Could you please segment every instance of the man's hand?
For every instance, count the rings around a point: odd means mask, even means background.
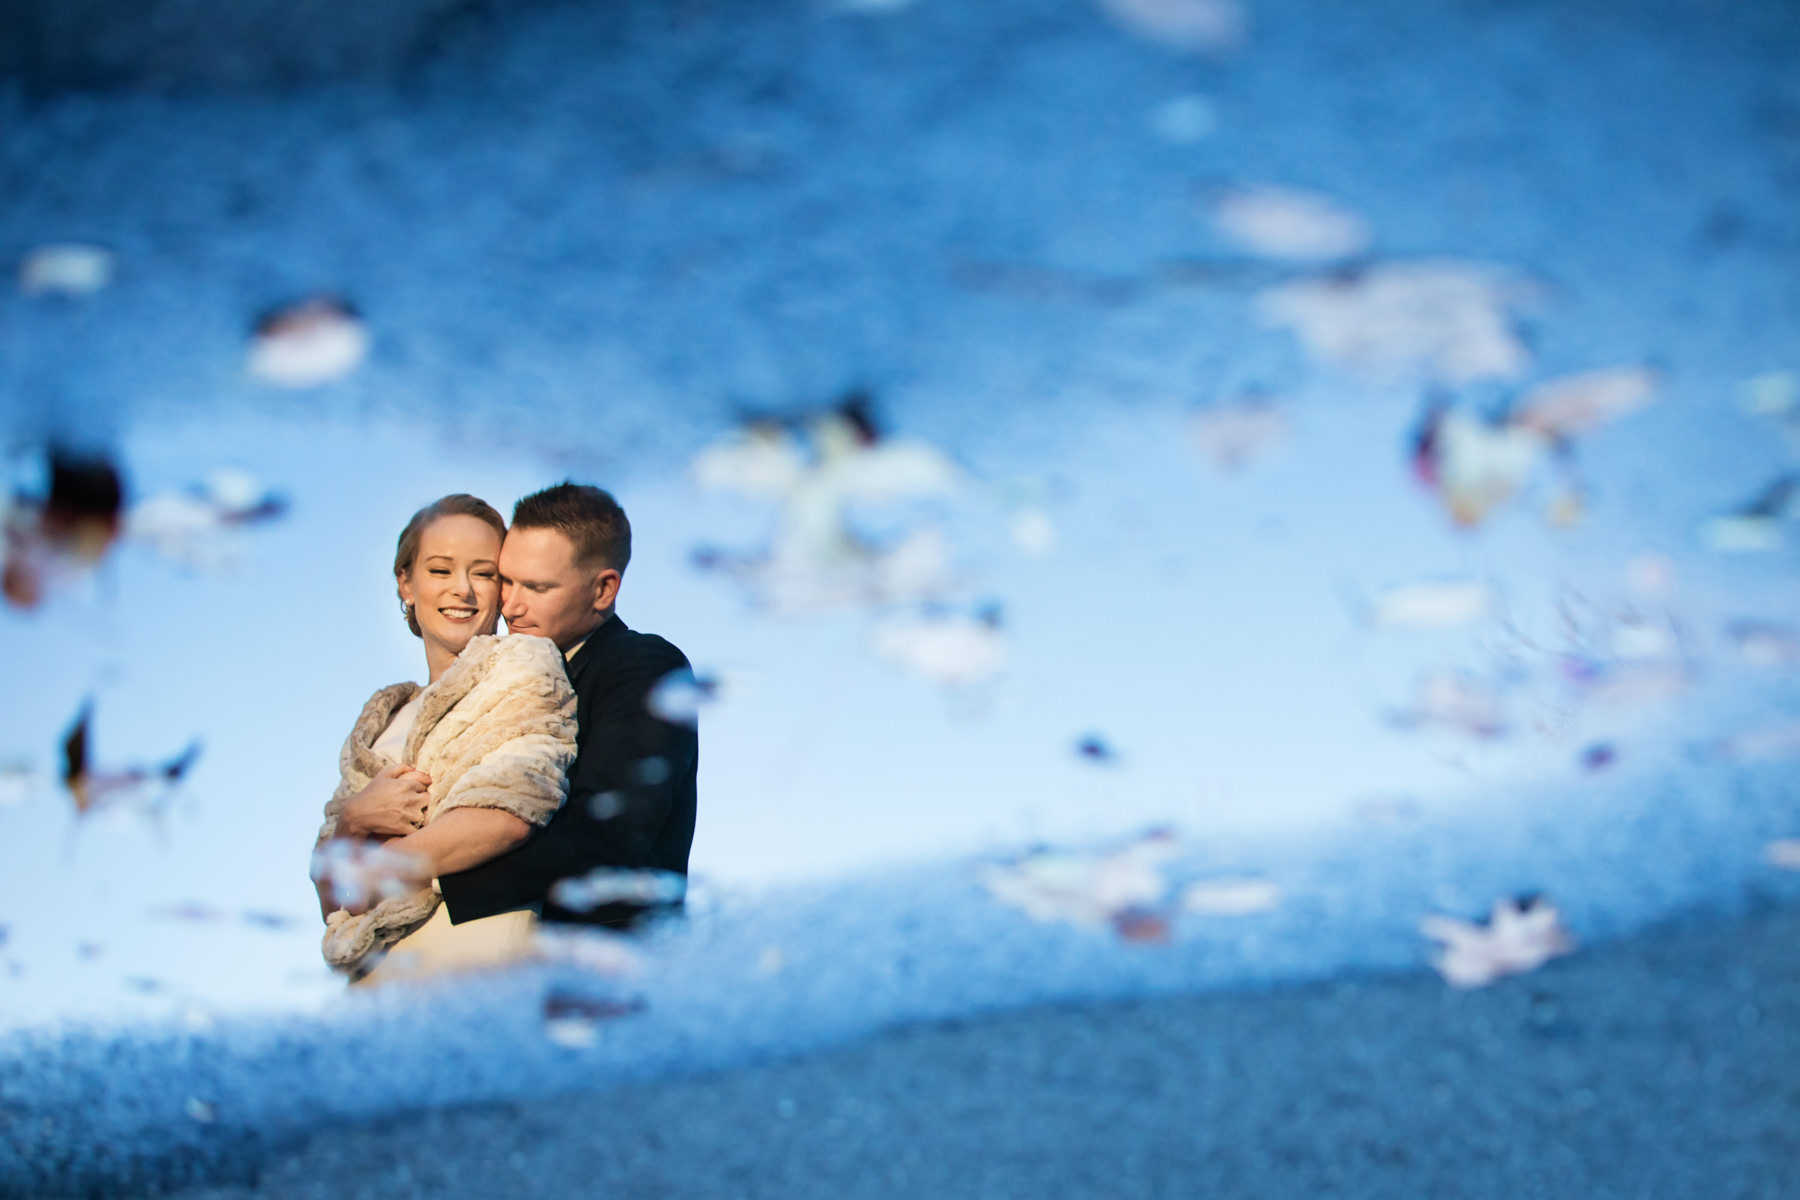
[[[337,836],[358,838],[399,837],[412,834],[424,825],[430,777],[406,764],[396,764],[380,771],[365,788],[346,800],[339,816]]]

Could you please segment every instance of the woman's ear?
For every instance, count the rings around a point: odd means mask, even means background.
[[[409,605],[413,604],[414,600],[408,574],[404,569],[395,573],[397,589],[403,604]]]

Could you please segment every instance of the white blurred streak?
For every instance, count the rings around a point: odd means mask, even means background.
[[[1775,839],[1765,845],[1764,852],[1765,859],[1772,865],[1785,870],[1800,871],[1800,838]]]
[[[1662,382],[1659,372],[1645,367],[1618,367],[1584,372],[1547,381],[1528,390],[1515,405],[1512,417],[1513,424],[1553,437],[1567,438],[1586,433],[1601,425],[1647,406]]]
[[[114,257],[110,251],[94,245],[75,243],[59,243],[40,246],[28,253],[20,264],[18,282],[21,292],[29,296],[56,295],[74,297],[89,295],[104,289],[111,281],[114,268]]]
[[[1222,191],[1209,204],[1211,220],[1220,233],[1243,249],[1263,257],[1298,262],[1326,262],[1356,257],[1369,249],[1374,234],[1367,220],[1326,196],[1298,189],[1273,186],[1258,186]]]
[[[1122,29],[1174,50],[1211,54],[1236,50],[1246,37],[1246,18],[1238,0],[1098,0],[1099,5]]]
[[[1275,286],[1260,293],[1255,307],[1264,325],[1291,328],[1311,354],[1332,366],[1380,375],[1419,374],[1450,386],[1520,377],[1529,365],[1529,353],[1513,327],[1513,311],[1535,301],[1538,293],[1512,271],[1448,259],[1377,264],[1352,274],[1327,276]]]
[[[556,880],[549,892],[549,900],[573,912],[589,912],[606,904],[625,903],[640,905],[669,904],[685,899],[687,880],[681,873],[658,870],[635,870],[601,867],[580,876]]]
[[[1377,595],[1370,608],[1369,621],[1377,628],[1416,631],[1452,628],[1489,617],[1497,607],[1496,591],[1484,580],[1461,580],[1421,582],[1394,587]]]
[[[1273,910],[1282,900],[1282,889],[1271,881],[1253,877],[1206,879],[1190,884],[1182,892],[1181,907],[1189,913],[1212,915],[1244,915]]]
[[[872,634],[874,652],[929,680],[949,686],[965,686],[986,681],[1002,670],[1008,656],[1005,635],[997,622],[977,616],[952,614],[909,617],[903,616],[890,617],[877,624]]]

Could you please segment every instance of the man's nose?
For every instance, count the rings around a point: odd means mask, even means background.
[[[519,589],[512,585],[503,584],[501,591],[502,603],[501,607],[502,615],[507,617],[522,615],[524,610],[523,605],[516,602],[522,599]]]

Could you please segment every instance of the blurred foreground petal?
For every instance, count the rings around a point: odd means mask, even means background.
[[[1460,988],[1482,987],[1502,977],[1533,971],[1552,958],[1571,953],[1576,946],[1553,905],[1545,899],[1531,898],[1497,900],[1486,922],[1471,923],[1440,915],[1426,916],[1419,926],[1425,936],[1443,944],[1441,952],[1432,963],[1450,985]]]
[[[1245,250],[1264,257],[1291,261],[1318,262],[1352,258],[1366,251],[1374,238],[1369,222],[1326,196],[1293,188],[1262,186],[1224,190],[1209,204],[1212,222],[1222,235]]]
[[[251,375],[277,386],[298,389],[317,387],[348,375],[362,363],[370,347],[370,337],[357,310],[346,302],[329,296],[317,297],[265,314],[256,324],[246,364]]]

